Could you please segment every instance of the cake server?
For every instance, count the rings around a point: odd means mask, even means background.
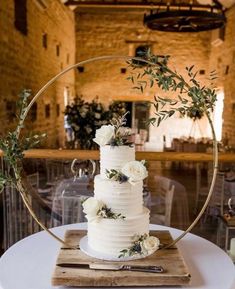
[[[98,270],[109,270],[118,271],[122,270],[129,271],[151,272],[152,273],[163,273],[164,271],[163,267],[161,266],[149,266],[129,265],[110,264],[94,263],[89,264],[79,263],[57,263],[56,265],[60,267],[73,268],[89,269]]]

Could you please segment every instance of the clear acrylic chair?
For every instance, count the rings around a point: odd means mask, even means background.
[[[203,220],[204,224],[209,219],[217,221],[217,220],[219,216],[223,216],[224,213],[224,209],[227,205],[227,198],[225,194],[225,174],[221,172],[218,172],[216,176],[215,184],[213,190],[211,198],[206,210],[204,214]]]
[[[174,185],[170,186],[172,187],[165,190],[164,188],[159,189],[156,201],[152,203],[151,212],[151,222],[158,224],[169,226],[171,225],[171,221],[172,209],[175,187]]]

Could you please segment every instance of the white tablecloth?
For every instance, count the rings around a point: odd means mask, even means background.
[[[50,283],[52,272],[53,272],[60,244],[45,232],[39,232],[20,241],[7,250],[4,255],[0,258],[0,289],[63,289],[63,287],[52,287]],[[228,255],[218,247],[212,243],[202,238],[192,234],[188,234],[177,244],[184,257],[192,277],[192,281],[190,286],[186,286],[181,288],[198,289],[235,289],[235,267]],[[52,231],[62,237],[67,229],[84,229],[87,225],[83,223],[57,227]],[[151,229],[169,229],[175,239],[182,231],[176,229],[155,225],[151,225]],[[174,287],[169,287],[172,289],[178,289]],[[162,287],[157,288],[162,289]]]

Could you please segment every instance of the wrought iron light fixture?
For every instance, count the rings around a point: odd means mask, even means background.
[[[210,30],[219,28],[224,27],[226,21],[225,12],[223,7],[218,1],[214,0],[212,5],[208,5],[192,4],[193,0],[188,4],[179,4],[177,5],[169,3],[163,5],[159,5],[155,11],[151,10],[149,14],[144,14],[144,23],[149,29],[153,30],[157,30],[169,32],[196,32]]]

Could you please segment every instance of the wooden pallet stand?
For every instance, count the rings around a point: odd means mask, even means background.
[[[128,271],[112,271],[62,267],[56,266],[52,278],[52,286],[97,287],[106,287],[145,286],[143,287],[159,286],[188,285],[190,282],[190,275],[183,258],[176,245],[172,247],[165,249],[160,249],[150,256],[142,259],[123,262],[118,262],[119,264],[138,265],[153,265],[162,266],[166,270],[162,273],[152,273]],[[89,264],[94,262],[107,264],[113,262],[99,260],[88,256],[79,250],[61,247],[57,260],[57,263],[76,263]],[[79,240],[88,232],[80,230],[67,230],[65,236],[65,242],[73,246],[79,246]],[[168,244],[173,240],[169,232],[170,231],[151,231],[150,234],[159,238],[162,244]]]

